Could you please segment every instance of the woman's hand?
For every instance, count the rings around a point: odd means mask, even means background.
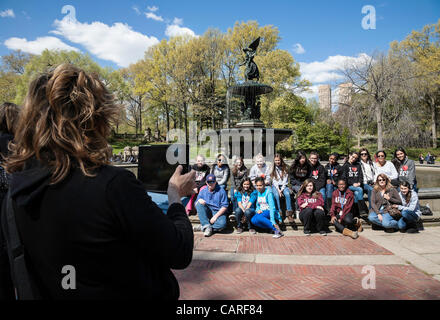
[[[308,206],[308,202],[306,202],[302,204],[301,207],[301,208],[305,209],[304,208]]]
[[[355,187],[359,187],[360,185],[360,183],[354,183],[353,186]]]
[[[398,208],[398,205],[397,204],[393,204],[392,207],[393,208]]]
[[[383,219],[382,214],[378,214],[378,218],[382,223]]]
[[[323,207],[321,206],[317,206],[317,209],[319,209],[323,211],[324,211]]]
[[[261,214],[262,212],[262,210],[260,210],[256,211],[257,214]]]
[[[176,169],[172,177],[170,178],[167,191],[169,204],[170,205],[173,203],[181,203],[180,198],[186,196],[190,195],[196,187],[195,176],[195,170],[192,170],[188,173],[183,175],[181,173],[183,168],[180,164]]]
[[[217,218],[213,216],[210,220],[210,223],[213,224],[214,224],[217,219]]]
[[[331,219],[330,223],[331,221],[331,224],[334,224],[337,219],[335,216],[332,216]]]

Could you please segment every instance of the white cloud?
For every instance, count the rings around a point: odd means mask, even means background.
[[[145,51],[150,47],[160,42],[155,36],[150,37],[133,30],[129,25],[122,23],[116,23],[111,26],[105,24],[101,22],[83,23],[78,21],[74,21],[64,18],[60,21],[55,19],[54,26],[57,28],[52,33],[62,36],[74,43],[80,44],[93,54],[102,59],[114,62],[120,66],[125,67],[143,58]]]
[[[298,54],[304,54],[306,52],[302,45],[300,43],[296,43],[293,48],[293,51]]]
[[[156,21],[160,21],[162,22],[165,20],[161,17],[163,16],[159,16],[151,12],[146,12],[145,14],[148,19],[152,19]]]
[[[341,81],[345,78],[341,71],[348,66],[361,63],[367,58],[371,58],[366,53],[362,53],[357,56],[358,57],[337,55],[335,56],[329,56],[325,61],[316,61],[308,63],[304,62],[299,62],[302,79],[309,80],[312,84],[311,88],[312,92],[304,93],[300,95],[307,98],[316,98],[318,95],[318,87],[322,84],[331,84],[335,85],[337,81]],[[337,90],[331,94],[337,96]]]
[[[159,8],[156,6],[151,6],[153,7],[148,6],[147,9],[152,12],[156,12]]]
[[[78,49],[68,45],[63,42],[59,39],[55,37],[39,37],[33,41],[29,41],[25,38],[19,38],[14,37],[7,39],[3,44],[8,48],[12,50],[17,50],[19,49],[25,52],[33,54],[41,54],[45,49],[54,50],[68,50],[79,51]]]
[[[185,35],[193,37],[197,37],[197,36],[194,31],[186,27],[182,27],[183,23],[183,19],[175,17],[171,25],[168,25],[165,31],[165,35],[169,37],[169,38],[177,36],[185,36]]]
[[[15,14],[13,10],[14,9],[7,9],[3,11],[0,11],[0,17],[4,18],[7,17],[15,18]]]
[[[183,19],[175,17],[172,24],[175,25],[183,25]]]
[[[343,56],[342,55],[330,56],[324,61],[315,61],[310,63],[300,62],[300,68],[303,78],[308,80],[314,83],[324,83],[342,79],[344,77],[341,72],[347,65],[359,63],[369,56],[364,53],[360,53],[357,57]]]
[[[181,27],[178,25],[168,25],[165,31],[165,35],[169,37],[182,36],[188,35],[193,37],[197,37],[196,36],[195,32],[190,29],[185,27]]]
[[[132,9],[137,13],[135,14],[140,15],[141,13],[141,12],[137,6],[132,6]]]

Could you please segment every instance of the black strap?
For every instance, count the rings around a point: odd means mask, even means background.
[[[13,284],[15,289],[16,300],[28,300],[39,299],[40,295],[35,285],[27,267],[25,259],[24,248],[19,235],[14,212],[12,200],[9,191],[6,196],[6,229],[7,227],[6,239],[7,245]]]

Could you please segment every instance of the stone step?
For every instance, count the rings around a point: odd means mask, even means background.
[[[424,227],[433,226],[440,226],[440,212],[436,211],[435,213],[434,211],[432,216],[423,216],[421,217],[422,223]],[[286,225],[286,227],[290,227],[297,228],[301,231],[303,229],[303,225],[300,219],[296,217],[295,222],[295,224],[291,226],[290,225]],[[188,217],[193,225],[200,224],[200,221],[197,215],[192,215]],[[362,223],[363,228],[371,228],[371,223],[365,219],[361,219]],[[231,224],[235,227],[235,222],[232,222]],[[231,221],[231,217],[230,215],[230,219]]]

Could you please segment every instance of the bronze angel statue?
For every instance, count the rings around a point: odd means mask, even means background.
[[[248,47],[249,48],[244,48],[243,51],[245,52],[246,56],[244,63],[239,66],[241,66],[246,65],[245,76],[246,81],[254,80],[255,78],[258,82],[259,80],[259,70],[256,64],[253,60],[260,41],[260,37],[259,37],[251,43]]]

